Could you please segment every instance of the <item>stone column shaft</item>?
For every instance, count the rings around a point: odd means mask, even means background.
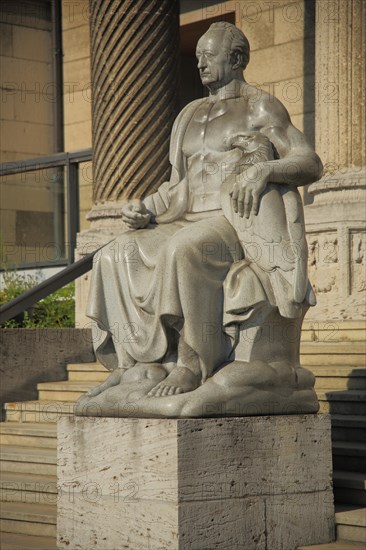
[[[365,173],[365,52],[366,2],[362,0],[317,0],[316,35],[316,83],[318,92],[316,106],[316,149],[324,164],[324,177],[309,187],[309,193],[314,195],[314,203],[305,208],[310,257],[309,275],[318,297],[318,306],[308,313],[314,319],[358,319],[365,316],[365,292],[366,288],[365,273],[366,242],[365,223],[366,182]]]
[[[332,0],[332,2],[318,0],[317,5],[316,34],[316,79],[318,94],[318,100],[316,116],[316,148],[325,165],[333,165],[331,171],[365,167],[365,87],[365,52],[366,2],[362,0]]]
[[[169,178],[170,168],[168,159],[170,134],[177,108],[179,77],[179,13],[177,0],[91,0],[91,57],[93,97],[92,112],[94,179],[93,198],[95,205],[89,217],[93,219],[116,214],[117,205],[112,203],[134,197],[140,197],[155,191],[161,183]]]

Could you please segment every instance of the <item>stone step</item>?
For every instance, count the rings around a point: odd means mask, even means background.
[[[56,449],[41,448],[35,447],[26,447],[10,445],[4,445],[0,450],[0,464],[1,472],[12,472],[29,474],[56,475],[57,454]]]
[[[70,364],[67,366],[68,374],[68,381],[81,381],[102,382],[109,376],[110,372],[105,367],[98,363],[84,363],[80,364]]]
[[[366,378],[366,367],[345,365],[340,366],[328,367],[324,365],[311,365],[307,367],[316,377],[327,377],[331,378],[335,377],[348,378]]]
[[[56,550],[56,539],[52,537],[34,536],[9,533],[0,533],[0,544],[1,550]]]
[[[364,472],[365,468],[365,458],[361,459],[357,456],[352,456],[340,454],[335,454],[333,451],[332,461],[333,459],[333,465],[334,469],[343,470],[353,472]]]
[[[365,341],[366,323],[364,320],[353,321],[355,320],[343,321],[338,320],[332,321],[309,321],[305,320],[302,327],[301,339],[304,341],[319,341],[323,342],[350,341]]]
[[[56,506],[41,504],[25,504],[21,502],[7,502],[2,504],[0,512],[0,527],[2,532],[49,537],[56,537]]]
[[[2,532],[22,534],[49,537],[56,537],[56,523],[57,513],[55,505],[33,504],[13,502],[7,502],[1,504],[0,513],[0,523]]]
[[[3,471],[1,474],[0,491],[1,496],[0,500],[3,502],[18,502],[29,503],[52,504],[57,504],[57,481],[56,476],[36,474],[29,474]]]
[[[365,545],[361,543],[350,542],[346,541],[336,541],[336,542],[324,544],[308,546],[301,546],[296,550],[365,550]]]
[[[339,504],[346,504],[366,506],[366,473],[358,472],[351,472],[335,470],[333,472],[333,482],[335,501]]]
[[[346,415],[332,415],[331,419],[332,425],[332,437],[333,441],[350,441],[357,442],[355,441],[365,442],[366,436],[365,438],[366,422],[366,416]]]
[[[345,507],[337,507],[335,516],[337,540],[343,540],[366,543],[366,508],[356,507],[353,506],[349,507],[343,506]]]
[[[330,325],[330,328],[326,329],[311,330],[304,328],[304,324],[301,331],[301,342],[307,342],[311,343],[320,342],[334,343],[339,342],[345,342],[349,343],[354,342],[361,342],[365,340],[365,336],[366,328],[360,328],[356,330],[338,328],[334,325]]]
[[[98,384],[92,381],[90,382],[59,381],[61,382],[49,382],[36,384],[38,391],[40,400],[61,401],[75,401],[82,395]]]
[[[347,456],[356,456],[361,458],[366,457],[366,443],[357,442],[357,443],[348,442],[340,441],[336,441],[332,443],[333,454],[341,454]]]
[[[109,376],[110,372],[88,371],[69,371],[68,376],[68,381],[82,381],[94,383],[96,384],[105,381],[108,376]]]
[[[364,472],[365,468],[366,448],[366,444],[361,442],[333,441],[332,445],[333,465],[333,470],[360,472]]]
[[[328,389],[337,390],[366,390],[366,377],[349,377],[333,376],[326,377],[320,376],[316,376],[315,389],[318,390]]]
[[[0,425],[0,444],[2,445],[31,446],[35,447],[56,448],[57,446],[57,438],[56,425],[51,423],[44,423],[43,425],[34,423],[28,423],[20,425],[10,422],[2,422]]]
[[[365,367],[366,363],[366,358],[365,354],[353,354],[351,350],[342,354],[333,353],[323,354],[315,351],[312,353],[306,354],[300,353],[300,363],[303,367],[308,368],[314,366],[323,366],[327,367],[334,366],[345,366],[343,365]]]
[[[74,371],[91,372],[109,373],[109,372],[104,366],[97,362],[87,362],[85,363],[72,363],[67,365],[67,371],[72,372]]]
[[[366,354],[366,341],[352,342],[345,342],[341,341],[337,342],[326,342],[318,341],[316,342],[302,342],[300,348],[300,354],[305,355],[328,355],[326,356],[335,355],[359,355],[364,357]]]
[[[340,391],[329,389],[317,389],[316,391],[319,401],[321,413],[326,413],[346,415],[348,414],[353,415],[366,415],[366,390],[340,390]]]
[[[316,378],[315,386],[316,390],[328,389],[339,390],[366,390],[366,367],[360,366],[333,366],[333,367],[317,365],[308,365],[307,368],[313,373]]]
[[[46,390],[44,391],[39,391],[40,400],[54,401],[56,402],[63,401],[67,401],[71,403],[75,403],[81,396],[85,394],[87,390],[79,392],[74,392],[70,391],[70,392],[64,390],[60,391],[50,391]],[[92,385],[89,387],[93,387]]]
[[[47,400],[34,400],[15,403],[6,403],[4,406],[7,422],[30,423],[55,423],[61,416],[66,415],[74,414],[74,410],[75,402],[61,401],[56,402]]]

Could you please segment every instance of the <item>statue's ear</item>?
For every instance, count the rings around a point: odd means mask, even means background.
[[[234,70],[240,68],[242,65],[242,56],[240,52],[235,50],[231,52],[231,61],[232,67]]]

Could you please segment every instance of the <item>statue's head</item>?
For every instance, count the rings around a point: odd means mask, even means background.
[[[243,32],[234,25],[226,22],[218,22],[212,24],[204,35],[199,40],[197,44],[196,52],[201,79],[203,84],[210,88],[218,88],[223,86],[235,78],[242,78],[242,73],[249,61],[250,55],[250,48],[249,43]]]

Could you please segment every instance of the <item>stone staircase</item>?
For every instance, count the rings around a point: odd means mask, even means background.
[[[366,356],[365,323],[356,321],[338,322],[317,324],[306,323],[302,334],[301,357],[301,364],[313,372],[316,378],[315,388],[320,402],[320,412],[332,414],[333,481],[336,510],[336,532],[337,542],[332,545],[323,545],[301,548],[301,550],[329,550],[366,549],[366,391]]]
[[[6,404],[6,421],[0,424],[1,460],[1,550],[25,549],[50,550],[56,548],[56,507],[57,503],[56,456],[56,422],[60,416],[73,414],[74,401],[89,389],[105,379],[109,372],[96,363],[68,364],[68,381],[38,384],[39,400]],[[334,545],[325,545],[302,548],[345,550],[365,550],[366,545],[361,542],[366,540],[365,479],[363,459],[366,453],[365,435],[366,417],[366,378],[364,328],[361,323],[349,321],[334,329],[335,323],[319,326],[307,322],[302,334],[302,364],[316,375],[316,387],[320,401],[321,412],[330,412],[332,416],[332,427],[337,536],[338,542]]]
[[[108,371],[96,363],[68,365],[68,381],[37,384],[39,400],[5,404],[6,420],[0,424],[0,437],[1,507],[0,511],[1,525],[1,535],[0,546],[2,550],[56,549],[57,489],[56,469],[57,465],[57,420],[63,415],[72,415],[75,401],[85,392],[108,376]]]

